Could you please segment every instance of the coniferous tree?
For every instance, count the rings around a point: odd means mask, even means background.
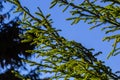
[[[88,49],[86,48],[81,44],[74,41],[69,41],[58,34],[58,30],[52,27],[52,23],[50,18],[49,20],[50,15],[51,14],[49,14],[45,16],[38,6],[39,11],[34,13],[40,17],[38,18],[36,17],[30,13],[29,9],[26,8],[28,7],[23,7],[20,2],[19,0],[7,0],[10,2],[16,5],[17,7],[16,12],[23,12],[23,19],[18,23],[20,24],[26,29],[25,33],[21,35],[21,36],[25,39],[21,41],[25,43],[29,42],[33,45],[35,45],[36,49],[31,50],[27,50],[27,52],[34,54],[36,53],[37,55],[36,59],[37,58],[41,59],[42,62],[37,62],[29,60],[24,59],[24,61],[28,63],[32,66],[43,67],[38,69],[39,73],[51,73],[55,74],[51,76],[51,79],[63,79],[67,80],[71,78],[75,79],[76,80],[110,80],[108,79],[118,80],[119,78],[116,74],[112,73],[112,69],[107,66],[105,66],[103,61],[99,60],[95,57],[101,53],[99,52],[95,54],[92,51],[92,49]],[[97,0],[86,0],[79,4],[78,5],[73,2],[76,0],[53,0],[51,4],[51,8],[58,4],[61,6],[65,6],[65,8],[63,11],[67,10],[67,8],[71,7],[71,9],[70,13],[72,14],[72,18],[68,18],[67,20],[73,20],[72,24],[76,24],[81,20],[83,20],[89,24],[94,24],[96,25],[91,28],[93,28],[104,25],[103,26],[102,30],[106,30],[106,34],[108,33],[115,32],[120,30],[119,25],[120,27],[119,18],[119,7],[120,1],[118,0],[113,0],[115,1],[109,0],[102,0],[100,1],[104,3],[111,2],[106,6],[102,6],[97,4]],[[119,34],[115,35],[114,34],[112,35],[104,38],[104,40],[116,40],[113,44],[113,49],[110,53],[108,57],[108,58],[113,55],[117,55],[119,52],[119,46],[116,45],[120,43],[120,38]],[[20,74],[18,72],[18,78]],[[103,24],[108,24],[110,25],[105,25]]]
[[[20,72],[20,70],[19,69],[28,71],[27,70],[26,64],[22,61],[22,57],[23,59],[27,59],[31,57],[32,55],[26,52],[25,51],[29,49],[34,49],[34,45],[30,45],[29,41],[28,43],[23,43],[21,42],[22,38],[18,35],[21,34],[26,30],[23,30],[20,26],[20,24],[18,24],[18,21],[20,21],[19,15],[20,17],[21,13],[16,16],[12,15],[13,19],[10,19],[11,15],[11,14],[15,8],[14,6],[11,6],[11,9],[9,10],[5,7],[4,6],[4,4],[8,4],[4,2],[6,1],[1,1],[0,4],[0,8],[1,12],[0,17],[0,80],[23,80],[20,78],[16,77],[14,73],[10,72],[13,70],[14,70],[18,72]],[[31,73],[28,72],[28,74],[24,76],[27,77],[31,77],[31,79],[37,78],[38,73],[37,75],[31,71]],[[8,11],[7,12],[3,12],[4,8],[6,10],[4,11]],[[32,77],[30,76],[34,75],[34,77]]]
[[[75,24],[80,23],[78,22],[83,21],[87,23],[88,24],[92,24],[93,26],[89,29],[97,28],[95,27],[100,27],[102,28],[100,29],[105,31],[105,34],[113,33],[115,33],[110,36],[108,36],[104,38],[103,37],[103,41],[108,40],[106,41],[114,40],[114,43],[112,45],[113,49],[111,51],[108,56],[109,59],[110,56],[114,56],[120,53],[120,45],[119,47],[120,39],[120,35],[118,32],[116,35],[116,31],[117,32],[120,30],[119,25],[120,27],[119,18],[120,20],[120,15],[119,11],[120,11],[119,7],[120,5],[120,1],[118,0],[98,0],[100,1],[96,0],[85,0],[79,4],[75,4],[74,1],[76,0],[70,0],[72,1],[66,0],[53,0],[51,4],[51,5],[50,9],[51,8],[58,4],[61,6],[65,6],[65,9],[64,7],[63,12],[67,10],[70,6],[72,9],[71,8],[70,12],[72,16],[73,17],[71,17],[66,20],[73,20],[72,25]],[[101,4],[101,5],[99,4],[100,2]]]

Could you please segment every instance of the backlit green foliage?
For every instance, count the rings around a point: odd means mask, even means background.
[[[80,21],[84,21],[89,24],[90,24],[94,25],[89,29],[92,29],[100,26],[102,31],[103,29],[105,32],[105,34],[112,33],[114,33],[110,36],[105,37],[104,36],[103,41],[108,40],[106,41],[114,40],[113,45],[112,44],[113,49],[111,51],[108,56],[109,59],[110,56],[114,56],[120,53],[120,45],[119,47],[120,39],[120,34],[118,33],[120,30],[120,2],[119,0],[98,0],[100,1],[96,0],[88,0],[80,1],[78,1],[82,3],[80,4],[76,4],[75,1],[77,0],[53,0],[51,4],[51,7],[53,7],[58,4],[61,6],[65,6],[65,8],[64,10],[68,10],[66,8],[67,7],[73,8],[69,11],[71,13],[72,17],[71,17],[66,20],[72,20],[72,25],[75,24],[76,24]]]
[[[112,73],[110,68],[104,65],[104,63],[100,60],[97,59],[95,55],[97,55],[100,53],[94,54],[92,53],[92,49],[88,49],[81,45],[81,44],[74,41],[69,41],[58,34],[58,31],[60,30],[56,30],[52,25],[52,22],[50,18],[50,14],[46,15],[45,16],[38,6],[38,12],[35,12],[35,14],[39,17],[36,17],[30,13],[29,9],[26,8],[28,7],[24,7],[20,4],[19,0],[7,0],[10,2],[16,5],[17,6],[16,11],[17,12],[24,12],[23,17],[21,22],[19,22],[22,26],[24,28],[28,30],[22,35],[19,35],[25,39],[21,42],[31,42],[31,45],[35,45],[36,47],[36,49],[32,50],[27,50],[27,52],[35,54],[36,52],[37,56],[36,58],[42,59],[42,62],[36,62],[28,60],[24,60],[32,66],[43,67],[37,71],[41,72],[39,73],[44,73],[44,74],[48,73],[52,73],[55,75],[51,75],[51,80],[54,79],[56,80],[61,79],[67,80],[71,78],[73,78],[75,80],[101,80],[118,79],[118,76]],[[74,0],[70,1],[64,0],[53,0],[50,8],[54,7],[56,4],[60,4],[61,7],[62,5],[66,6],[63,12],[68,9],[67,8],[71,7],[74,9],[71,9],[70,14],[71,12],[73,18],[68,18],[68,20],[73,20],[73,23],[71,24],[75,24],[77,23],[81,20],[83,20],[88,23],[91,24],[95,23],[95,26],[91,28],[93,28],[103,24],[108,23],[111,25],[103,28],[104,29],[108,28],[107,29],[107,33],[112,31],[109,30],[115,29],[115,31],[116,31],[119,25],[118,26],[119,23],[115,20],[112,18],[119,18],[118,15],[114,14],[113,13],[116,13],[113,8],[119,8],[115,6],[112,6],[115,4],[108,5],[104,7],[94,4],[96,2],[89,2],[89,0],[86,0],[82,3],[78,5],[76,5],[74,4]],[[113,36],[105,37],[104,41],[105,40],[109,40],[114,39],[116,40],[113,46],[114,46],[114,50],[110,55],[110,56],[115,52],[119,50],[116,50],[116,44],[120,42],[119,35],[117,35]],[[112,13],[111,12],[112,9]]]

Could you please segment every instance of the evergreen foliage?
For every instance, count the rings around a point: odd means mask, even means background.
[[[67,80],[71,78],[75,80],[110,80],[108,79],[118,80],[119,78],[116,74],[112,73],[112,70],[107,66],[105,66],[103,61],[97,59],[96,56],[100,54],[100,52],[96,53],[97,54],[92,53],[92,49],[88,49],[86,48],[81,44],[74,41],[69,41],[58,34],[58,30],[52,27],[52,20],[48,17],[50,17],[50,14],[46,15],[45,16],[39,7],[38,8],[38,12],[35,12],[35,14],[40,17],[35,17],[35,16],[31,14],[28,8],[24,6],[24,7],[20,4],[19,0],[6,0],[16,5],[17,6],[16,10],[17,14],[18,12],[22,12],[23,14],[23,18],[19,23],[23,28],[28,29],[24,32],[25,33],[20,35],[20,36],[25,39],[21,41],[24,43],[30,42],[32,46],[33,45],[37,47],[34,49],[27,50],[26,52],[33,54],[37,54],[37,58],[41,59],[42,62],[36,62],[29,60],[24,59],[23,61],[27,62],[28,63],[32,66],[42,67],[43,68],[36,70],[40,73],[47,74],[45,73],[50,73],[55,74],[50,77],[51,80],[56,79],[56,80],[61,79]],[[89,24],[94,24],[96,25],[90,28],[94,28],[103,25],[103,30],[105,30],[106,34],[114,32],[119,31],[120,27],[119,20],[120,15],[119,14],[119,4],[120,2],[117,0],[111,1],[113,0],[101,0],[102,4],[103,3],[110,1],[112,3],[110,3],[106,6],[101,6],[96,4],[97,0],[86,0],[80,4],[78,4],[78,5],[73,2],[76,0],[53,0],[51,4],[51,8],[58,4],[61,6],[65,6],[65,8],[63,12],[67,10],[67,8],[72,7],[71,11],[69,12],[72,14],[72,18],[68,18],[67,20],[73,20],[72,24],[76,24],[81,20],[83,20]],[[119,46],[116,45],[120,43],[120,38],[119,34],[116,35],[112,35],[104,38],[104,40],[108,40],[108,41],[113,39],[115,41],[113,44],[113,49],[110,53],[108,57],[108,58],[113,55],[115,55],[119,53]],[[102,24],[108,24],[107,26],[105,25],[105,26]],[[18,76],[19,78],[19,74],[17,74]]]
[[[71,17],[66,20],[72,20],[72,25],[75,24],[76,24],[80,21],[83,21],[87,23],[88,24],[92,24],[93,26],[89,29],[92,29],[100,26],[102,31],[103,29],[105,32],[105,34],[111,33],[115,33],[110,36],[105,37],[104,36],[103,41],[108,40],[106,41],[114,40],[113,44],[112,45],[113,49],[111,51],[108,56],[109,59],[110,56],[114,56],[120,53],[120,49],[118,44],[120,43],[120,34],[118,33],[120,29],[120,21],[119,23],[120,15],[120,1],[118,0],[98,0],[100,1],[96,0],[85,0],[80,4],[75,4],[74,1],[76,0],[53,0],[51,4],[51,7],[50,8],[54,7],[55,5],[59,4],[59,6],[65,6],[64,10],[63,11],[63,12],[68,9],[67,8],[71,7],[72,8],[69,12],[71,13],[72,17]]]
[[[21,72],[21,70],[27,71],[27,69],[26,65],[22,60],[23,58],[26,59],[30,58],[32,55],[30,53],[24,52],[29,49],[34,49],[34,45],[30,45],[30,41],[29,43],[23,43],[21,42],[22,38],[23,37],[19,37],[19,34],[24,34],[22,33],[26,30],[22,30],[24,29],[20,28],[20,24],[18,24],[19,19],[20,21],[19,16],[22,14],[18,14],[18,16],[14,16],[14,17],[15,18],[11,19],[10,20],[11,16],[12,11],[16,8],[13,6],[12,8],[12,5],[10,10],[6,9],[7,8],[3,5],[8,3],[2,3],[6,1],[3,1],[1,0],[0,3],[0,11],[1,9],[0,18],[0,80],[22,80],[22,79],[15,76],[15,73],[10,72],[13,70],[14,70],[19,73]],[[32,70],[29,70],[28,72],[29,73],[23,76],[27,78],[29,77],[30,79],[34,79],[34,76],[36,79],[39,74],[36,74],[35,71],[36,69]],[[12,16],[13,18],[13,15]],[[30,71],[30,74],[29,72]]]

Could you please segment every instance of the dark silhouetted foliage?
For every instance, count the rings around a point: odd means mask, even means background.
[[[26,66],[24,62],[22,62],[22,59],[27,59],[31,57],[32,56],[31,54],[26,52],[26,50],[30,49],[34,49],[35,46],[30,44],[30,42],[24,43],[21,42],[22,39],[24,39],[19,36],[19,35],[24,33],[25,29],[24,31],[20,26],[20,24],[18,24],[18,21],[20,21],[19,17],[20,15],[16,17],[15,16],[13,15],[11,16],[14,16],[16,18],[14,18],[11,20],[9,20],[9,19],[11,15],[12,14],[9,14],[13,11],[14,7],[14,5],[9,11],[0,15],[0,70],[1,68],[0,75],[0,80],[22,80],[22,79],[17,77],[17,76],[14,75],[16,74],[11,71],[14,70],[18,72],[20,72],[19,68],[20,69],[23,71],[23,70],[27,70]],[[27,78],[30,78],[34,80],[37,80],[35,79],[40,74],[35,74],[35,72],[33,73],[34,70],[31,70],[27,75],[23,75]],[[0,6],[1,12],[4,6],[2,3],[3,2],[0,2]],[[6,70],[3,72],[1,71]],[[7,21],[7,22],[4,21],[8,20]]]
[[[15,76],[15,73],[12,73],[12,70],[7,70],[5,73],[1,74],[0,75],[0,80],[23,80]]]

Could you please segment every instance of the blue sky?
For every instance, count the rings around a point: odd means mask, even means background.
[[[71,40],[75,40],[77,42],[81,43],[87,48],[94,48],[95,50],[95,52],[101,51],[104,53],[98,57],[100,60],[105,61],[105,64],[111,67],[113,70],[114,71],[120,70],[120,66],[119,59],[120,56],[118,55],[114,57],[112,57],[108,60],[107,61],[107,56],[110,51],[111,51],[112,47],[112,42],[104,42],[103,43],[102,38],[106,36],[103,31],[100,30],[100,28],[96,28],[92,30],[89,30],[90,27],[91,26],[86,23],[82,22],[82,21],[75,25],[71,26],[71,21],[67,21],[64,19],[71,17],[71,14],[70,16],[69,11],[67,11],[63,13],[62,10],[64,8],[56,6],[52,9],[49,9],[50,3],[50,1],[53,1],[51,0],[21,0],[23,6],[25,6],[29,8],[32,14],[34,14],[35,11],[37,11],[37,6],[39,6],[45,14],[46,14],[50,13],[54,23],[53,22],[53,27],[58,28],[56,29],[61,29],[60,35],[65,37],[66,39]]]

